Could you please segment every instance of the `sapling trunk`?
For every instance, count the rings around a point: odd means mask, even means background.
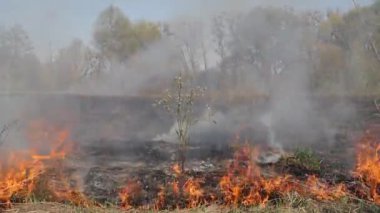
[[[164,106],[165,109],[172,114],[175,119],[176,123],[176,131],[178,143],[178,147],[177,160],[183,172],[185,168],[187,147],[190,141],[189,134],[190,127],[197,121],[194,119],[195,115],[193,113],[193,107],[196,97],[203,95],[203,89],[199,87],[193,87],[191,83],[190,79],[188,75],[183,76],[181,72],[175,79],[174,82],[174,86],[158,103]]]

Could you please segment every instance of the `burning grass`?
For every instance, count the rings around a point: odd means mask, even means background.
[[[292,160],[308,167],[302,177],[277,171],[271,167],[264,170],[258,165],[257,161],[261,152],[259,147],[252,147],[248,143],[237,148],[233,158],[227,162],[224,170],[216,172],[205,172],[183,171],[179,165],[175,164],[171,167],[169,175],[162,175],[152,180],[147,180],[138,176],[127,181],[117,189],[118,202],[113,205],[123,210],[137,209],[148,210],[197,209],[215,205],[228,209],[239,209],[260,208],[269,210],[275,206],[290,209],[312,205],[316,203],[338,203],[347,202],[345,207],[350,208],[364,203],[368,206],[380,205],[380,143],[379,138],[369,130],[359,142],[357,148],[357,162],[354,172],[354,184],[347,182],[336,183],[325,179],[310,171],[320,169],[321,162],[308,153],[295,154]],[[25,151],[10,152],[1,164],[0,171],[2,175],[0,179],[0,200],[3,207],[9,208],[14,203],[24,203],[34,198],[41,200],[73,204],[81,208],[93,208],[101,205],[85,195],[66,169],[65,160],[73,149],[73,144],[70,138],[70,132],[64,128],[60,128],[50,125],[45,121],[37,121],[30,124],[27,133],[31,148]],[[148,188],[145,181],[153,181]]]
[[[79,204],[86,205],[85,198],[71,186],[69,185],[68,176],[63,172],[64,166],[63,167],[64,160],[73,147],[73,143],[70,139],[69,130],[55,127],[43,120],[37,120],[29,124],[26,133],[28,140],[28,149],[17,151],[6,150],[2,155],[3,160],[0,166],[0,173],[2,174],[0,178],[0,205],[7,207],[11,206],[13,202],[24,202],[32,197],[44,195],[43,197],[60,201],[67,200],[74,201]]]
[[[210,179],[205,175],[202,177],[192,176],[191,173],[178,170],[178,165],[172,166],[173,175],[173,179],[158,187],[157,191],[157,195],[152,205],[139,203],[132,197],[138,194],[143,194],[144,190],[135,183],[130,184],[121,196],[121,200],[125,201],[127,196],[128,203],[121,205],[130,208],[154,209],[158,210],[167,209],[178,209],[193,208],[206,205],[215,204],[223,206],[239,208],[241,207],[248,208],[254,206],[258,206],[265,207],[292,194],[317,201],[324,202],[336,201],[351,195],[344,183],[332,184],[328,183],[314,175],[309,175],[306,179],[301,180],[289,174],[280,174],[264,175],[260,167],[257,165],[256,160],[260,152],[258,148],[245,145],[237,150],[234,155],[234,159],[228,163],[226,172],[219,177],[217,183],[208,182]]]
[[[376,204],[380,205],[380,142],[379,138],[375,136],[373,130],[368,130],[362,138],[358,145],[357,152],[357,162],[356,166],[355,175],[369,187],[369,195],[370,199],[374,201]]]

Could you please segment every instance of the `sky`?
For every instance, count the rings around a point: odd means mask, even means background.
[[[111,4],[120,7],[131,20],[139,20],[143,19],[160,22],[161,21],[168,21],[183,17],[205,17],[216,12],[220,11],[243,8],[248,8],[260,5],[290,6],[296,9],[307,9],[320,10],[337,9],[345,11],[353,7],[352,0],[0,0],[0,26],[7,27],[17,24],[22,25],[29,35],[33,43],[34,48],[36,52],[41,58],[45,58],[52,52],[56,51],[66,45],[75,38],[83,39],[86,43],[91,43],[92,27],[99,13]],[[365,5],[369,4],[374,0],[355,0],[361,5]]]

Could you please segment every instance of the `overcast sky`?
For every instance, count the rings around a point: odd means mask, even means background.
[[[154,21],[168,21],[183,16],[188,16],[203,17],[218,11],[230,9],[248,8],[257,5],[264,5],[289,6],[298,9],[311,9],[318,10],[337,9],[345,11],[353,7],[352,0],[0,0],[0,26],[10,26],[14,24],[21,24],[30,36],[34,44],[35,50],[40,56],[45,57],[48,53],[50,49],[56,50],[67,44],[74,38],[80,38],[87,42],[91,40],[92,27],[98,14],[104,9],[111,4],[115,5],[121,8],[129,18],[133,20],[146,19]],[[365,5],[369,4],[374,0],[355,0],[361,5]]]

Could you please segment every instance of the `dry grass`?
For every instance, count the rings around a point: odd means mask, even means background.
[[[15,204],[14,204],[12,208],[7,210],[4,210],[4,212],[11,213],[49,213],[84,213],[111,213],[116,212],[114,213],[122,212],[124,212],[119,209],[114,207],[95,207],[87,208],[64,204],[52,202],[29,202],[31,203]]]
[[[375,213],[380,212],[380,207],[363,200],[354,199],[347,197],[335,202],[319,202],[306,197],[302,197],[296,194],[291,194],[281,199],[272,201],[268,206],[264,207],[257,206],[257,207],[242,208],[232,207],[224,207],[216,205],[204,206],[193,209],[187,209],[168,211],[159,211],[162,213],[178,212],[179,213],[243,213],[247,212],[258,213],[335,213],[358,212],[362,212]],[[10,210],[4,210],[4,212],[11,213],[57,213],[118,213],[125,212],[136,213],[140,212],[147,213],[152,213],[157,211],[149,210],[140,210],[136,209],[128,210],[124,210],[120,209],[115,206],[85,208],[57,203],[41,202],[29,202],[31,203],[19,204],[15,204]]]

